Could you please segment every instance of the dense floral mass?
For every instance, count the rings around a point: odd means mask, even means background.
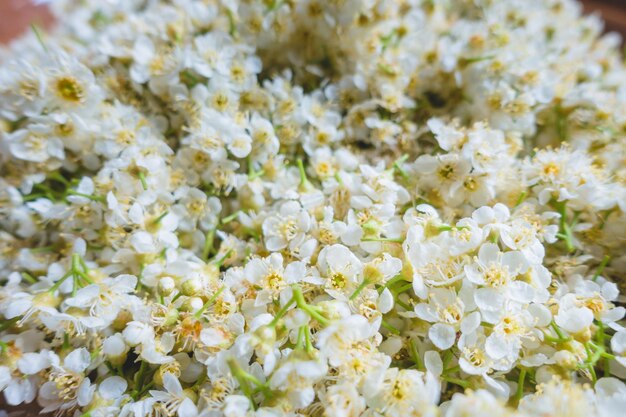
[[[618,416],[626,406],[626,333],[620,286],[626,278],[626,71],[617,36],[602,36],[602,22],[595,16],[582,17],[580,4],[571,0],[109,0],[60,0],[51,4],[60,23],[51,34],[37,28],[0,53],[0,389],[11,406],[36,401],[45,411],[67,416],[296,417]]]

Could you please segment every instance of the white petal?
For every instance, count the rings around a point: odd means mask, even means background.
[[[48,358],[45,354],[34,353],[26,353],[22,355],[18,362],[18,369],[23,373],[29,375],[33,375],[43,370],[50,366],[50,362]]]
[[[490,288],[479,288],[475,293],[475,300],[476,304],[481,310],[488,311],[497,311],[501,309],[503,305],[503,298],[499,292],[494,289]]]
[[[122,396],[126,390],[128,385],[127,381],[123,378],[118,376],[111,376],[101,382],[98,388],[98,392],[104,399],[111,400],[118,398]]]
[[[424,364],[427,370],[436,376],[440,376],[443,372],[443,362],[439,353],[435,351],[429,351],[425,353],[424,360]]]
[[[84,406],[90,403],[93,397],[96,387],[95,385],[91,385],[89,378],[85,378],[81,383],[78,389],[77,401],[80,406]]]
[[[487,264],[493,262],[497,262],[500,250],[497,244],[491,243],[485,243],[480,247],[478,256],[480,261],[484,264]]]
[[[429,338],[438,349],[444,350],[450,348],[454,344],[456,333],[452,326],[440,323],[438,323],[429,328]]]
[[[394,298],[392,294],[388,288],[385,288],[378,298],[378,308],[381,313],[385,314],[390,311],[393,307],[394,303]]]
[[[555,317],[556,324],[570,333],[577,333],[582,331],[592,324],[594,318],[592,312],[586,308],[571,308],[563,311],[560,309],[558,314]]]
[[[485,345],[485,350],[492,359],[497,360],[503,358],[508,354],[511,353],[509,346],[503,336],[494,333],[487,338]]]
[[[163,377],[163,385],[167,392],[178,397],[182,396],[183,392],[182,387],[177,377],[172,374],[168,372]]]
[[[182,402],[178,410],[178,416],[181,417],[195,417],[198,415],[198,411],[196,405],[189,398],[185,398]]]
[[[477,311],[470,314],[463,319],[461,323],[461,329],[462,333],[470,333],[476,330],[479,326],[481,322],[481,314]]]
[[[64,367],[73,372],[80,374],[90,365],[91,359],[90,355],[88,350],[84,348],[80,348],[73,351],[66,356],[64,360]]]

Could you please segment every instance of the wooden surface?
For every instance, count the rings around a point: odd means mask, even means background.
[[[52,19],[49,12],[45,6],[35,6],[31,0],[0,0],[0,42],[5,43],[14,37],[22,33],[26,30],[29,30],[29,26],[33,24],[46,27],[51,25]]]
[[[585,0],[583,3],[585,8],[585,12],[589,13],[592,12],[599,12],[606,23],[606,30],[619,32],[626,37],[626,0]]]

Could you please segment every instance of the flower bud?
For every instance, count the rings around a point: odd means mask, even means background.
[[[174,361],[169,363],[161,365],[153,375],[154,381],[157,385],[162,386],[163,384],[163,376],[168,373],[172,374],[177,378],[179,378],[181,374],[180,365],[177,361]]]
[[[176,284],[173,278],[169,277],[164,277],[159,280],[158,285],[158,290],[160,295],[166,296],[170,295],[175,288]]]
[[[578,361],[577,357],[571,352],[566,350],[560,350],[554,354],[553,358],[558,365],[566,369],[573,369],[577,365]]]
[[[376,262],[371,262],[364,265],[363,272],[363,276],[365,281],[369,283],[377,284],[381,283],[384,279],[384,275],[378,267],[380,265]]]
[[[183,395],[190,399],[191,401],[195,403],[198,399],[198,396],[191,388],[187,388],[183,390]]]
[[[263,344],[273,344],[276,339],[276,331],[274,327],[266,325],[264,325],[259,327],[259,328],[255,330],[254,334],[259,341]]]
[[[255,347],[261,354],[265,355],[271,352],[273,348],[276,341],[276,331],[274,327],[266,325],[263,325],[256,329],[254,333],[256,340]]]
[[[182,294],[188,296],[194,296],[198,295],[202,293],[203,287],[202,283],[199,279],[195,278],[191,278],[182,283],[181,290]]]
[[[178,321],[179,316],[179,312],[177,309],[173,308],[169,310],[168,310],[164,317],[163,326],[170,326],[174,324]]]
[[[195,312],[199,310],[203,306],[203,302],[201,298],[197,297],[190,297],[185,301],[181,307],[181,310],[187,312]]]
[[[120,333],[117,333],[104,340],[103,344],[102,351],[112,365],[117,366],[124,364],[126,360],[126,356],[129,349]]]
[[[49,292],[42,292],[37,294],[33,298],[33,305],[44,307],[48,307],[57,308],[60,303],[60,298]]]
[[[113,329],[117,331],[122,331],[126,328],[127,324],[133,320],[132,313],[126,310],[121,310],[118,314],[114,320],[112,324]]]

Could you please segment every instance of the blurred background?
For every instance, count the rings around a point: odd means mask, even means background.
[[[0,0],[0,43],[5,43],[28,28],[33,23],[41,27],[49,27],[52,23],[51,17],[47,10],[45,5],[35,5],[33,0]],[[586,13],[595,12],[600,13],[606,22],[606,27],[608,31],[617,31],[626,37],[626,0],[582,0]],[[40,0],[39,3],[45,3]]]
[[[53,25],[53,20],[45,5],[34,3],[45,3],[45,1],[21,0],[0,0],[0,43],[6,43],[23,32],[28,30],[31,24],[47,29]],[[606,30],[620,32],[626,39],[626,0],[582,0],[586,13],[598,12],[606,22]],[[26,407],[12,408],[6,406],[0,394],[0,417],[3,411],[8,411],[9,417],[36,416],[38,410],[35,404]]]

